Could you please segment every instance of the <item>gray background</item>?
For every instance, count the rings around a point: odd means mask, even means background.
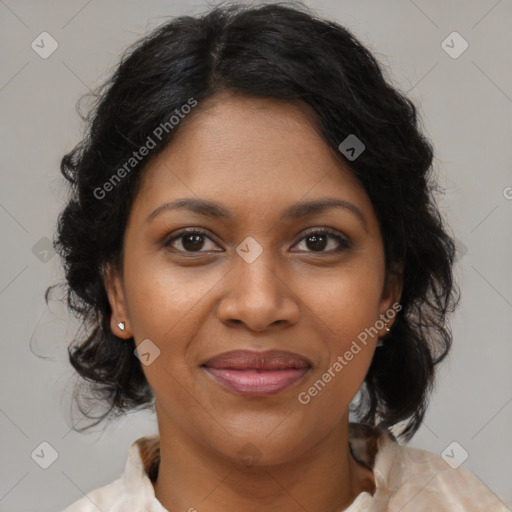
[[[26,1],[0,0],[0,109],[1,171],[0,216],[2,247],[0,274],[1,341],[0,462],[0,510],[4,512],[31,511],[58,511],[88,492],[117,478],[123,470],[129,445],[139,436],[156,432],[155,420],[149,412],[133,414],[85,436],[70,429],[80,418],[70,414],[70,393],[74,378],[65,350],[78,324],[57,301],[47,308],[42,297],[47,286],[63,278],[58,258],[44,252],[67,194],[59,170],[60,157],[80,139],[82,126],[74,107],[80,96],[101,82],[116,63],[121,50],[171,15],[198,13],[208,6],[202,1]],[[512,2],[508,0],[455,1],[395,0],[336,1],[312,0],[307,3],[319,13],[345,25],[370,47],[389,70],[390,79],[418,104],[427,135],[433,140],[437,154],[435,167],[446,193],[440,203],[462,251],[456,267],[463,297],[453,323],[455,343],[451,357],[442,368],[426,421],[411,444],[440,454],[454,440],[470,454],[464,463],[511,508],[512,504],[512,444],[510,440],[512,413],[512,343],[512,272],[511,265],[512,233],[511,112],[512,108],[511,37]],[[42,31],[48,31],[60,46],[48,59],[42,59],[30,46]],[[42,469],[30,456],[43,440],[49,442],[59,456],[48,469]],[[459,58],[451,58],[440,45],[455,30],[470,44]],[[455,456],[461,458],[461,448],[455,447]]]

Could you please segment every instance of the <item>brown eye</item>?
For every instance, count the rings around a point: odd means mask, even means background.
[[[179,252],[191,253],[196,252],[208,252],[203,250],[204,247],[207,241],[213,242],[206,234],[206,233],[200,230],[195,229],[191,230],[183,231],[170,239],[164,243],[164,247],[170,247]]]
[[[334,232],[327,230],[317,230],[315,231],[310,231],[306,236],[301,239],[300,243],[304,243],[306,247],[306,252],[328,253],[339,252],[349,247],[350,243],[345,238]],[[329,246],[329,241],[335,241],[331,244],[331,249],[325,250]]]
[[[188,234],[181,237],[181,242],[184,249],[188,251],[198,251],[203,247],[204,243],[204,239],[203,235],[197,234]]]
[[[311,249],[315,251],[323,251],[328,243],[328,236],[322,234],[317,235],[309,235],[306,239],[306,245]]]

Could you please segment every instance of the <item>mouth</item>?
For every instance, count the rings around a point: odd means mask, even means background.
[[[230,391],[240,395],[253,396],[268,396],[282,392],[298,383],[311,368],[311,363],[305,358],[295,353],[275,350],[263,352],[241,350],[223,353],[210,359],[201,366],[217,383]]]

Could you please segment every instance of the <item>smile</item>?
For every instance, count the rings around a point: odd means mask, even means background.
[[[216,382],[234,393],[242,395],[260,397],[272,395],[282,392],[298,383],[312,367],[309,361],[301,356],[290,352],[276,351],[259,352],[245,351],[234,351],[218,355],[201,366]]]

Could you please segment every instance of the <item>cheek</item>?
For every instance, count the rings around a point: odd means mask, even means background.
[[[332,357],[345,351],[345,347],[360,336],[364,339],[364,334],[378,319],[382,288],[382,275],[378,266],[358,265],[350,268],[343,269],[321,279],[316,279],[314,288],[311,282],[307,283],[308,290],[306,295],[308,308],[314,313],[319,325],[323,327],[322,332]],[[369,342],[372,336],[368,335]]]
[[[313,313],[317,325],[316,329],[320,334],[319,341],[322,345],[323,356],[315,373],[310,382],[314,386],[304,390],[308,395],[305,400],[311,399],[311,405],[329,416],[338,414],[347,408],[350,402],[362,384],[372,360],[375,346],[378,340],[375,324],[379,319],[379,307],[381,295],[382,277],[379,265],[368,260],[362,264],[354,265],[333,274],[330,279],[317,279],[314,291],[308,293],[308,307]]]
[[[305,387],[299,390],[302,394],[297,399],[308,412],[307,417],[313,422],[317,433],[326,432],[343,416],[347,413],[351,402],[363,383],[372,360],[377,340],[376,331],[371,329],[378,318],[375,313],[378,302],[378,293],[372,293],[367,286],[349,286],[344,287],[333,287],[328,300],[319,293],[317,302],[313,307],[321,320],[317,324],[329,327],[322,329],[322,334],[319,340],[322,346],[321,352],[324,356]]]
[[[194,382],[187,367],[190,346],[194,346],[194,341],[205,320],[205,305],[208,298],[208,293],[212,293],[222,274],[201,272],[197,270],[173,268],[169,265],[135,265],[127,260],[125,286],[131,326],[134,334],[135,343],[138,347],[144,340],[149,339],[159,350],[154,349],[157,356],[151,364],[142,364],[142,369],[156,396],[165,396],[165,401],[171,401],[185,405],[190,403],[190,395],[184,392],[185,388],[193,392]]]
[[[197,267],[195,269],[174,267],[169,263],[152,263],[148,265],[136,265],[136,260],[131,267],[127,261],[126,270],[126,275],[131,277],[126,282],[129,314],[136,341],[148,338],[165,343],[172,339],[174,344],[179,345],[179,339],[191,338],[199,327],[197,315],[201,308],[202,302],[223,275],[213,272],[206,272]]]

